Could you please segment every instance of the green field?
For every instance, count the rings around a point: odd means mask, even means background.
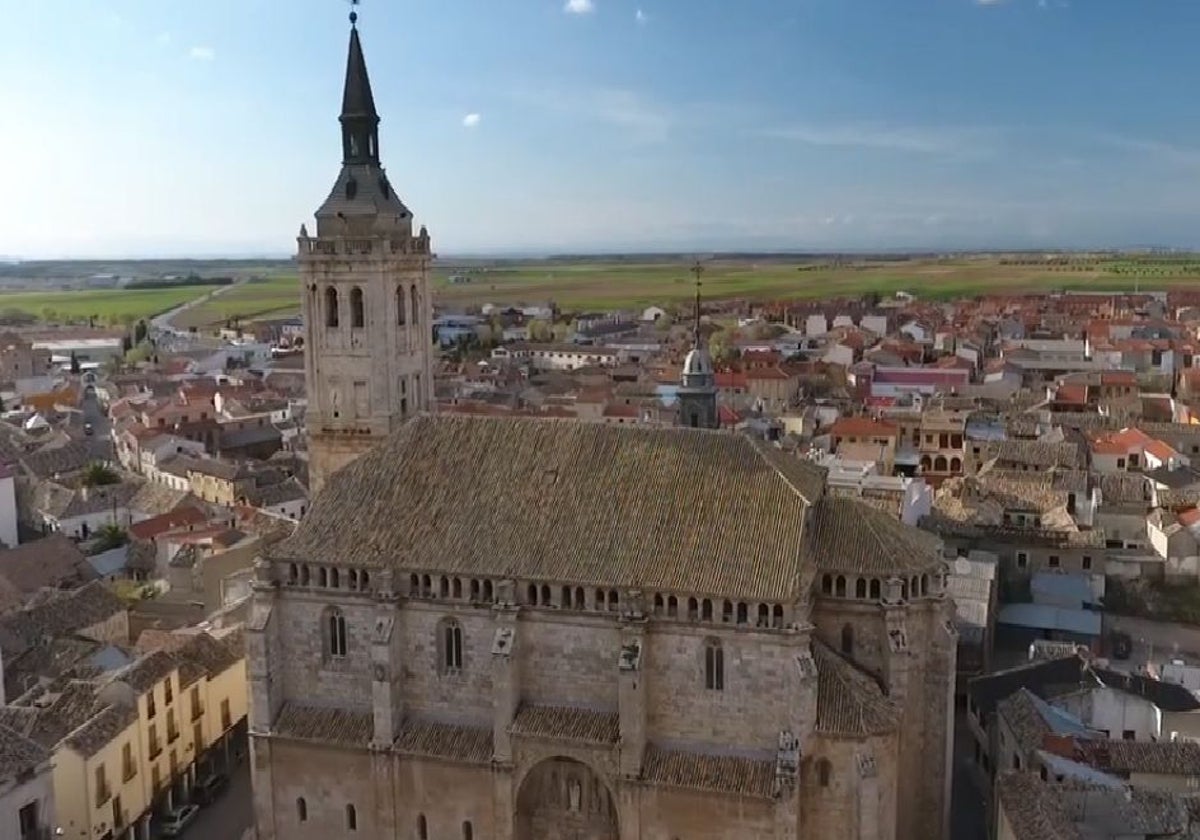
[[[1156,255],[967,256],[904,259],[771,257],[718,258],[704,261],[703,294],[708,299],[778,300],[845,297],[856,298],[871,293],[888,296],[902,290],[924,298],[944,299],[998,293],[1043,292],[1058,290],[1122,291],[1162,289],[1200,282],[1200,258]],[[556,302],[563,310],[630,308],[685,303],[695,294],[690,260],[682,258],[614,258],[448,261],[439,263],[434,270],[435,303],[458,309],[490,302],[504,304]],[[0,294],[0,309],[20,309],[42,318],[79,319],[95,314],[103,321],[128,321],[156,313],[212,291],[212,287],[186,286],[170,289]],[[233,320],[243,323],[292,315],[299,311],[299,283],[294,275],[245,282],[179,315],[177,325],[207,331]],[[450,277],[469,278],[469,282],[450,283]]]
[[[148,318],[212,291],[212,286],[186,285],[168,288],[123,290],[119,289],[87,290],[35,293],[26,292],[0,293],[0,318],[6,313],[26,313],[47,322],[79,322],[94,317],[99,325],[127,325],[143,318]]]

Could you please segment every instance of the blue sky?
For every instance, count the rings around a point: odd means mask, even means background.
[[[1183,0],[565,0],[365,0],[359,25],[382,121],[381,149],[392,182],[430,232],[439,253],[798,248],[1200,246],[1200,52],[1200,2]],[[188,3],[139,0],[0,0],[0,254],[22,256],[285,254],[336,178],[340,155],[336,120],[345,57],[348,5],[332,0],[208,0]]]

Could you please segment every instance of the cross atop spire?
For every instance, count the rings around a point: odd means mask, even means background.
[[[351,29],[340,122],[342,127],[344,164],[379,164],[378,127],[380,119],[376,110],[361,43],[356,24],[357,12],[352,10],[350,14]],[[351,0],[352,6],[356,7],[359,0]]]
[[[703,265],[697,260],[691,269],[691,273],[695,276],[695,301],[694,324],[694,343],[696,347],[700,347],[701,339],[701,276],[704,270]]]

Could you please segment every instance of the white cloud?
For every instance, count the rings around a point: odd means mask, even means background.
[[[189,51],[188,55],[192,59],[202,61],[212,61],[215,57],[215,51],[212,47],[204,46],[193,46]]]
[[[466,128],[475,128],[480,122],[482,116],[478,113],[473,112],[465,115],[462,120],[462,125]]]
[[[864,148],[928,154],[977,154],[988,150],[992,136],[988,130],[967,128],[935,128],[892,126],[873,124],[851,125],[798,125],[764,131],[763,136],[819,147]]]
[[[644,24],[647,20],[647,16],[641,8],[637,8],[635,12],[635,21],[640,24]]]
[[[563,7],[563,11],[569,14],[575,14],[579,15],[588,14],[594,11],[594,5],[593,0],[566,0]]]

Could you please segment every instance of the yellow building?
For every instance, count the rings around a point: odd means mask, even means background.
[[[158,648],[144,653],[126,666],[93,680],[64,679],[19,698],[16,704],[0,708],[0,721],[55,751],[53,779],[57,811],[55,824],[62,828],[62,837],[80,840],[149,840],[150,813],[168,810],[187,799],[199,774],[228,767],[230,737],[245,719],[247,704],[245,665],[240,631],[218,639],[206,633],[157,634],[149,641]]]

